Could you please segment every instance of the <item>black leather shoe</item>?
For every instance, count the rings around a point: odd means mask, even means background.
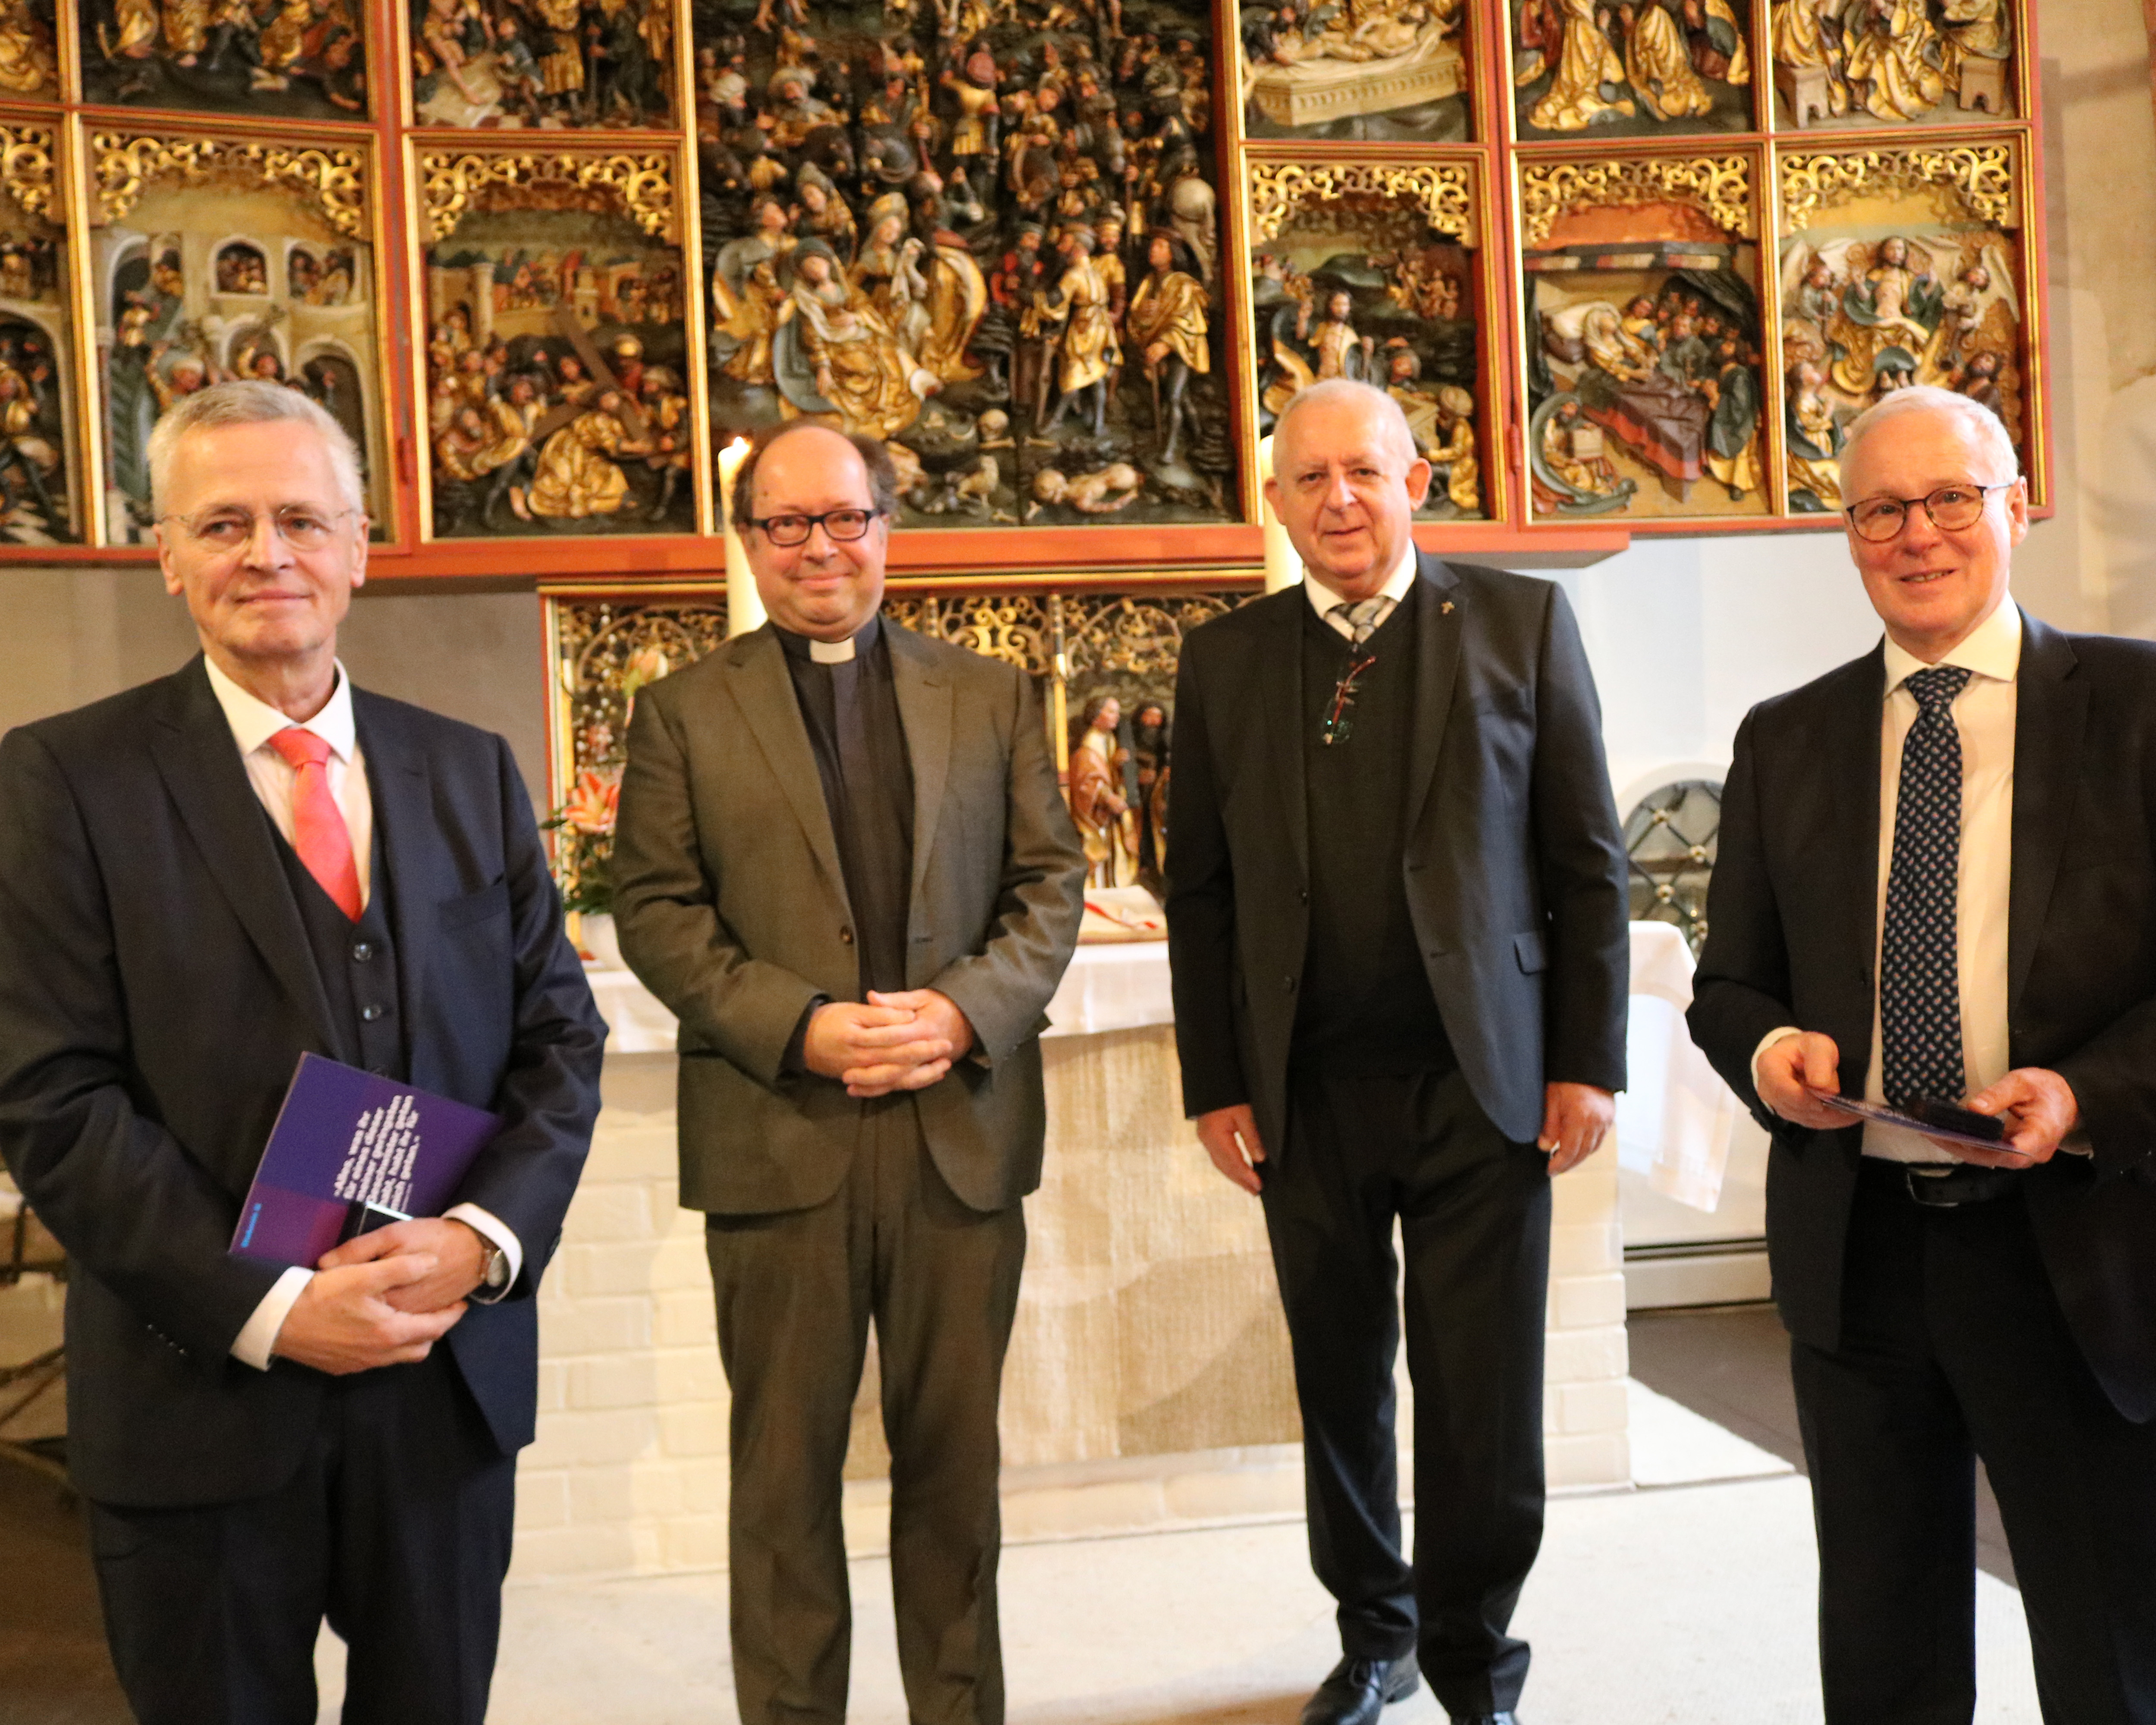
[[[1507,1711],[1500,1712],[1460,1716],[1450,1716],[1451,1725],[1519,1725],[1515,1712]]]
[[[1411,1695],[1419,1685],[1416,1657],[1411,1653],[1391,1661],[1348,1656],[1339,1661],[1301,1711],[1301,1725],[1374,1725],[1386,1705]]]

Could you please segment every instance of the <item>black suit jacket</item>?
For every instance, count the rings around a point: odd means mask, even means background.
[[[2062,1153],[2022,1177],[2047,1270],[2082,1353],[2119,1409],[2135,1420],[2156,1416],[2156,644],[2115,638],[2064,634],[2026,618],[2017,685],[2009,936],[2010,1059],[2059,1071],[2074,1089],[2094,1158]],[[1861,1128],[1814,1132],[1768,1115],[1752,1087],[1749,1061],[1761,1039],[1784,1024],[1826,1034],[1836,1043],[1844,1092],[1861,1096],[1871,1052],[1875,980],[1883,656],[1881,649],[1752,711],[1739,730],[1724,797],[1704,950],[1688,1019],[1696,1041],[1771,1134],[1768,1224],[1775,1296],[1787,1325],[1801,1342],[1831,1348],[1840,1336],[1844,1245],[1858,1165]]]
[[[1592,678],[1568,603],[1554,583],[1423,555],[1419,557],[1413,736],[1401,869],[1429,979],[1456,1058],[1478,1103],[1508,1138],[1532,1141],[1541,1128],[1545,1082],[1562,1080],[1623,1089],[1629,964],[1625,855],[1612,802]],[[1301,648],[1305,595],[1298,587],[1250,603],[1194,631],[1185,644],[1178,680],[1168,861],[1170,950],[1186,1111],[1194,1115],[1247,1101],[1270,1155],[1286,1145],[1286,1069],[1309,926]]]
[[[301,1460],[327,1378],[283,1360],[264,1373],[230,1358],[231,1344],[280,1271],[226,1250],[242,1200],[300,1054],[353,1058],[331,1014],[265,818],[199,658],[174,675],[7,734],[0,752],[0,1144],[28,1201],[69,1250],[69,1463],[76,1485],[93,1500],[137,1507],[215,1503],[274,1490]],[[506,742],[411,706],[354,691],[355,715],[388,875],[412,1082],[506,1117],[459,1193],[514,1229],[525,1250],[520,1280],[501,1305],[470,1307],[446,1343],[504,1452],[531,1440],[536,1404],[536,1327],[531,1295],[554,1245],[589,1142],[604,1032],[562,922],[526,796]]]

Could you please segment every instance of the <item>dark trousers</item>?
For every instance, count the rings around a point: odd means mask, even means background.
[[[738,1712],[744,1725],[844,1719],[852,1624],[841,1516],[842,1471],[871,1322],[878,1340],[884,1428],[891,1456],[890,1545],[901,1669],[911,1717],[921,1725],[1000,1725],[1004,1701],[996,1590],[999,1544],[998,1398],[1025,1249],[1023,1211],[973,1212],[955,1198],[933,1165],[909,1096],[865,1104],[859,1145],[845,1181],[832,1199],[805,1211],[708,1218],[706,1244],[715,1288],[720,1349],[732,1390],[731,1628]]]
[[[1543,1500],[1542,1414],[1550,1198],[1546,1159],[1532,1146],[1508,1142],[1482,1112],[1457,1072],[1399,1076],[1298,1080],[1291,1086],[1288,1142],[1264,1173],[1263,1205],[1291,1337],[1304,1435],[1311,1551],[1316,1574],[1337,1599],[1343,1649],[1352,1656],[1395,1658],[1414,1650],[1440,1702],[1455,1715],[1512,1709],[1525,1681],[1529,1648],[1506,1630],[1541,1539]],[[1404,1248],[1407,1359],[1414,1391],[1415,1539],[1412,1565],[1403,1554],[1397,1478],[1394,1366],[1400,1337],[1394,1219]]]
[[[2148,1725],[2156,1721],[2156,1428],[2133,1425],[2116,1411],[2089,1373],[2065,1324],[2019,1194],[1953,1209],[1927,1209],[1911,1199],[1898,1169],[1867,1160],[1861,1175],[1847,1246],[1841,1344],[1832,1352],[1794,1345],[1792,1368],[1814,1493],[1820,1563],[1820,1634],[1826,1720],[1837,1725],[1966,1725],[1975,1705],[1974,1456],[1983,1458],[2001,1512],[2030,1630],[2042,1715],[2051,1725]]]
[[[92,1545],[114,1661],[123,1688],[141,1725],[312,1725],[318,1714],[313,1652],[324,1617],[349,1646],[345,1725],[482,1725],[500,1628],[500,1590],[511,1552],[515,1458],[501,1455],[445,1349],[438,1348],[425,1362],[355,1374],[331,1383],[318,1434],[297,1474],[269,1495],[234,1503],[176,1509],[90,1505]]]

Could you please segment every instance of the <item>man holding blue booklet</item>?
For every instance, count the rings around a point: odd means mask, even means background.
[[[204,653],[174,675],[8,734],[0,751],[0,1148],[28,1199],[69,1250],[69,1473],[86,1500],[114,1663],[145,1725],[314,1721],[313,1645],[325,1617],[350,1646],[346,1725],[481,1725],[511,1538],[515,1451],[533,1436],[536,1375],[536,1290],[588,1148],[604,1033],[562,922],[526,793],[502,739],[353,688],[336,660],[336,628],[364,574],[368,528],[355,450],[335,420],[295,391],[246,382],[202,392],[164,416],[150,444],[162,572],[195,620]],[[310,1052],[493,1113],[501,1121],[439,1214],[393,1223],[293,1267],[233,1254],[233,1230],[295,1066]]]

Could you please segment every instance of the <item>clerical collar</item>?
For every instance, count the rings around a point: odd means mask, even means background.
[[[827,642],[789,631],[773,623],[773,628],[784,651],[792,658],[826,665],[850,662],[871,650],[880,634],[880,613],[872,614],[865,624],[854,635],[838,642]]]

